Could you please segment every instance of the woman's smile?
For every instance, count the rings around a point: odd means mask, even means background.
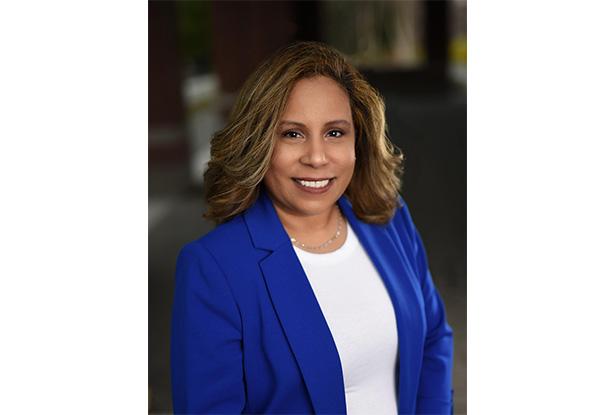
[[[294,182],[298,184],[298,186],[301,190],[306,192],[310,194],[322,194],[327,192],[333,185],[335,178],[324,179],[320,179],[316,180],[312,179],[305,180],[292,178]]]

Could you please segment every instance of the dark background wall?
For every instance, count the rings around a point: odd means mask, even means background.
[[[465,41],[465,2],[433,1],[399,2],[175,2],[158,1],[149,3],[149,283],[149,384],[151,413],[171,413],[169,366],[169,328],[176,256],[181,246],[209,231],[214,225],[200,218],[204,207],[198,176],[203,171],[209,133],[222,123],[235,94],[251,71],[271,52],[295,40],[317,40],[329,43],[349,55],[368,79],[385,97],[390,138],[406,155],[402,194],[409,206],[426,245],[433,277],[445,301],[449,320],[455,332],[455,413],[466,413],[466,95],[461,42]],[[381,27],[397,27],[395,34],[381,28],[379,20],[394,19]],[[210,91],[194,95],[198,89]]]

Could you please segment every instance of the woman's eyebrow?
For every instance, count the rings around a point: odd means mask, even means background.
[[[329,121],[325,123],[325,126],[327,126],[335,124],[341,124],[345,125],[349,127],[351,122],[347,122],[349,121],[342,119],[338,119],[340,120],[335,120]],[[296,121],[286,120],[284,120],[280,122],[280,126],[283,125],[294,125],[306,128],[306,125],[300,122]]]

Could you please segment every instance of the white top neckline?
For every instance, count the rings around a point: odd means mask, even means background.
[[[306,251],[293,245],[295,251],[301,262],[316,266],[329,266],[341,262],[351,255],[359,245],[359,242],[351,227],[345,220],[345,225],[347,229],[347,235],[343,245],[334,251],[326,253],[315,253]]]

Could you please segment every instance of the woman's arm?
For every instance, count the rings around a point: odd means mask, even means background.
[[[242,331],[240,314],[225,277],[212,255],[203,246],[194,242],[182,248],[177,263],[172,323],[171,346],[171,366],[174,410],[176,414],[191,413],[241,413],[245,403],[242,357]]]
[[[453,358],[453,339],[452,330],[446,320],[446,315],[443,302],[433,282],[428,265],[427,257],[421,237],[412,220],[406,204],[400,199],[402,203],[400,215],[405,227],[408,231],[410,238],[410,254],[421,283],[422,292],[424,300],[427,329],[417,400],[416,413],[421,414],[452,414],[453,399],[452,380]]]

